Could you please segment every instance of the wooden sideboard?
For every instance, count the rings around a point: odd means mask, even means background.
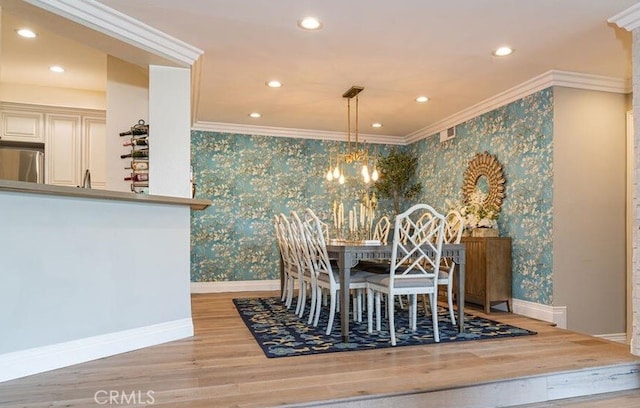
[[[463,237],[461,242],[466,245],[466,256],[465,301],[483,306],[485,313],[490,313],[491,304],[506,303],[508,311],[511,311],[512,287],[512,241],[510,237]]]

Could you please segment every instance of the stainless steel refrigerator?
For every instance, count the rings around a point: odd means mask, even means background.
[[[44,154],[41,148],[16,147],[0,146],[0,179],[22,181],[40,183],[44,183]]]

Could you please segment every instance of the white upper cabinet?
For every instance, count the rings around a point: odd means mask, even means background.
[[[40,112],[33,112],[17,110],[3,110],[0,113],[1,129],[0,140],[7,141],[27,142],[38,143],[43,143],[45,138],[44,133],[43,120],[44,114]]]

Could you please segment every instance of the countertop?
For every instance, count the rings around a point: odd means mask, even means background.
[[[158,195],[138,194],[131,192],[124,192],[94,189],[90,189],[25,182],[9,180],[0,180],[0,191],[27,193],[46,195],[108,200],[129,201],[141,203],[179,205],[186,205],[190,206],[192,210],[202,210],[206,208],[211,204],[211,200],[163,196]]]

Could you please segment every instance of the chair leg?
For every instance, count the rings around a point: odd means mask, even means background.
[[[287,298],[288,290],[288,286],[289,278],[288,273],[285,272],[283,276],[283,284],[282,288],[283,288],[281,297],[281,301],[284,302]]]
[[[302,279],[300,279],[301,284],[300,285],[297,308],[296,311],[299,317],[300,318],[304,317],[303,316],[306,305],[306,282]]]
[[[293,301],[293,297],[295,293],[296,283],[297,285],[297,279],[294,277],[292,277],[290,283],[290,289],[288,295],[288,307],[289,309],[292,305]]]
[[[322,288],[318,286],[317,288],[316,303],[314,316],[313,325],[315,327],[317,327],[321,310],[321,306],[323,294]],[[311,320],[311,315],[310,318]]]
[[[357,302],[357,309],[355,309],[357,312],[357,322],[360,323],[362,322],[363,302],[362,298],[363,296],[363,289],[358,289],[356,290]]]
[[[414,295],[410,295],[411,306],[411,330],[414,331],[417,329],[417,296],[415,293]]]
[[[357,301],[357,296],[353,296],[352,299],[352,307],[353,315],[352,313],[353,321],[356,322],[357,322],[357,306],[358,308]]]
[[[380,303],[381,294],[380,292],[376,292],[375,297],[375,303],[376,311],[375,309],[376,317],[376,331],[380,332],[381,328],[381,307]],[[384,309],[387,310],[387,308]]]
[[[394,305],[393,296],[389,295],[388,294],[389,301],[387,302],[388,306],[388,315],[390,335],[391,341],[391,345],[394,346],[396,345],[395,325],[394,316]]]
[[[367,288],[367,331],[370,335],[373,331],[372,328],[373,322],[372,324],[373,314],[373,290],[369,288]]]
[[[285,303],[286,308],[288,309],[291,307],[292,303],[294,288],[295,283],[294,280],[293,276],[287,274],[287,278],[285,286],[286,293],[285,291],[286,298]]]
[[[372,323],[373,315],[373,289],[371,289],[367,288],[367,333],[371,334],[372,332],[373,334],[373,321]]]
[[[427,305],[427,294],[424,294],[422,295],[423,307],[425,311],[425,315],[429,315],[430,308]]]
[[[452,294],[453,287],[452,280],[452,276],[450,276],[447,288],[448,304],[449,312],[451,321],[454,326],[456,325],[456,320],[454,311],[453,306],[453,292]]]
[[[318,293],[319,289],[321,292],[321,289],[312,281],[311,285],[310,286],[311,298],[309,316],[307,322],[307,324],[312,324],[313,320],[314,320],[315,314],[317,307],[317,298],[322,295],[320,291],[320,293]]]
[[[331,332],[334,319],[335,315],[337,299],[336,292],[331,292],[330,299],[329,298],[330,305],[330,309],[329,318],[327,326],[326,335],[329,335]]]
[[[432,307],[432,321],[434,336],[434,341],[436,342],[440,342],[438,324],[438,319],[437,304],[435,296],[435,293],[434,293],[429,294],[429,295]]]

